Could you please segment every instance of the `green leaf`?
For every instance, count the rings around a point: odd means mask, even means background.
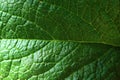
[[[14,80],[20,79],[21,80],[64,80],[62,79],[71,80],[93,80],[91,79],[101,80],[106,79],[111,80],[115,80],[117,79],[119,75],[118,75],[117,71],[116,71],[120,61],[116,61],[119,59],[120,55],[120,51],[116,48],[108,45],[98,44],[93,44],[81,43],[73,42],[53,41],[33,40],[9,40],[3,39],[2,41],[1,39],[0,54],[0,79],[9,80],[13,79]]]
[[[0,34],[1,39],[4,38],[10,38],[8,39],[14,38],[14,39],[18,38],[27,39],[31,39],[52,40],[69,40],[80,41],[96,43],[103,43],[112,45],[116,46],[120,46],[120,29],[119,25],[120,25],[118,21],[120,21],[119,14],[119,0],[89,0],[91,1],[85,0],[60,0],[62,1],[54,0],[6,0],[0,0],[0,25],[1,25],[0,29],[1,35]]]
[[[119,80],[120,74],[119,70],[120,66],[120,20],[120,0],[0,0],[0,80]]]

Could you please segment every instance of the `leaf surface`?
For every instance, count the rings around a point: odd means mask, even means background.
[[[1,25],[0,29],[1,35],[1,39],[7,38],[11,39],[12,38],[16,39],[17,38],[28,39],[32,39],[51,40],[65,40],[80,41],[96,43],[103,43],[112,45],[116,46],[120,46],[120,23],[119,11],[120,9],[119,4],[119,0],[106,0],[108,1],[102,0],[89,0],[91,1],[85,0],[62,0],[60,1],[54,0],[8,0],[1,0],[0,3],[0,25]]]
[[[34,40],[9,40],[3,39],[5,40],[1,40],[0,53],[0,79],[9,80],[11,79],[16,80],[18,79],[23,80],[27,79],[28,80],[64,80],[62,79],[71,80],[85,80],[89,79],[90,80],[95,79],[100,80],[104,79],[109,80],[114,80],[118,79],[119,73],[116,71],[119,65],[119,61],[117,61],[120,56],[120,52],[118,49],[120,48],[115,48],[111,46],[107,45],[99,44],[85,44],[73,42],[52,41]]]
[[[58,0],[4,0],[0,0],[0,80],[120,80],[120,74],[119,70],[120,66],[120,59],[119,61],[120,55],[120,0]]]

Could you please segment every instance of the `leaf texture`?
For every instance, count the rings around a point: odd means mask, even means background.
[[[120,74],[119,70],[120,66],[120,59],[119,61],[120,55],[120,0],[0,0],[0,80],[120,80]]]
[[[1,39],[7,38],[11,39],[12,38],[17,39],[15,38],[32,39],[51,40],[69,40],[80,41],[100,43],[111,44],[111,45],[120,46],[120,30],[119,23],[120,19],[119,14],[120,7],[119,6],[119,0],[89,0],[91,1],[85,0],[60,0],[62,1],[54,0],[6,0],[0,0],[0,23],[1,27],[0,29],[1,35]]]
[[[62,79],[71,80],[94,80],[92,79],[101,80],[105,79],[108,80],[115,80],[117,79],[119,75],[116,70],[119,65],[119,61],[117,61],[120,55],[119,52],[120,52],[118,49],[108,45],[99,44],[85,44],[73,42],[52,41],[34,40],[8,40],[4,39],[6,40],[1,40],[0,53],[0,79],[7,80],[18,80],[16,79],[25,80],[64,80]]]

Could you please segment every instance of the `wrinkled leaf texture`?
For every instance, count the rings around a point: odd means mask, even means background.
[[[120,80],[120,74],[119,70],[120,66],[120,59],[119,61],[120,55],[120,0],[0,0],[0,80]]]

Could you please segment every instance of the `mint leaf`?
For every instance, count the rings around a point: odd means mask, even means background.
[[[117,22],[120,21],[119,14],[119,0],[113,0],[103,1],[105,0],[97,1],[93,0],[89,1],[85,0],[84,1],[78,0],[59,1],[59,2],[55,0],[42,0],[44,1],[36,0],[26,0],[20,1],[22,0],[13,1],[9,0],[3,1],[5,0],[1,0],[0,3],[0,12],[1,38],[7,38],[11,39],[12,38],[16,39],[17,38],[28,39],[55,40],[68,40],[81,41],[97,43],[103,43],[110,44],[116,46],[120,46],[120,31],[119,26]]]
[[[2,41],[1,39],[0,56],[0,73],[1,79],[9,80],[11,79],[16,80],[18,79],[23,80],[27,79],[32,80],[57,80],[64,79],[73,80],[73,78],[76,80],[80,79],[82,80],[91,79],[89,80],[94,79],[96,78],[97,80],[111,78],[108,80],[113,79],[117,80],[116,79],[118,76],[116,71],[119,61],[116,60],[118,60],[120,55],[119,53],[120,51],[113,47],[108,45],[98,44],[92,44],[72,42],[54,41],[34,40],[14,40],[10,39],[10,40],[3,39]],[[109,72],[110,74],[107,73]]]
[[[120,4],[119,0],[63,0],[57,1],[59,0],[0,0],[0,80],[119,80],[120,72],[119,73],[120,62],[119,57],[120,59],[120,26],[119,28],[120,22],[120,9],[119,4]]]

